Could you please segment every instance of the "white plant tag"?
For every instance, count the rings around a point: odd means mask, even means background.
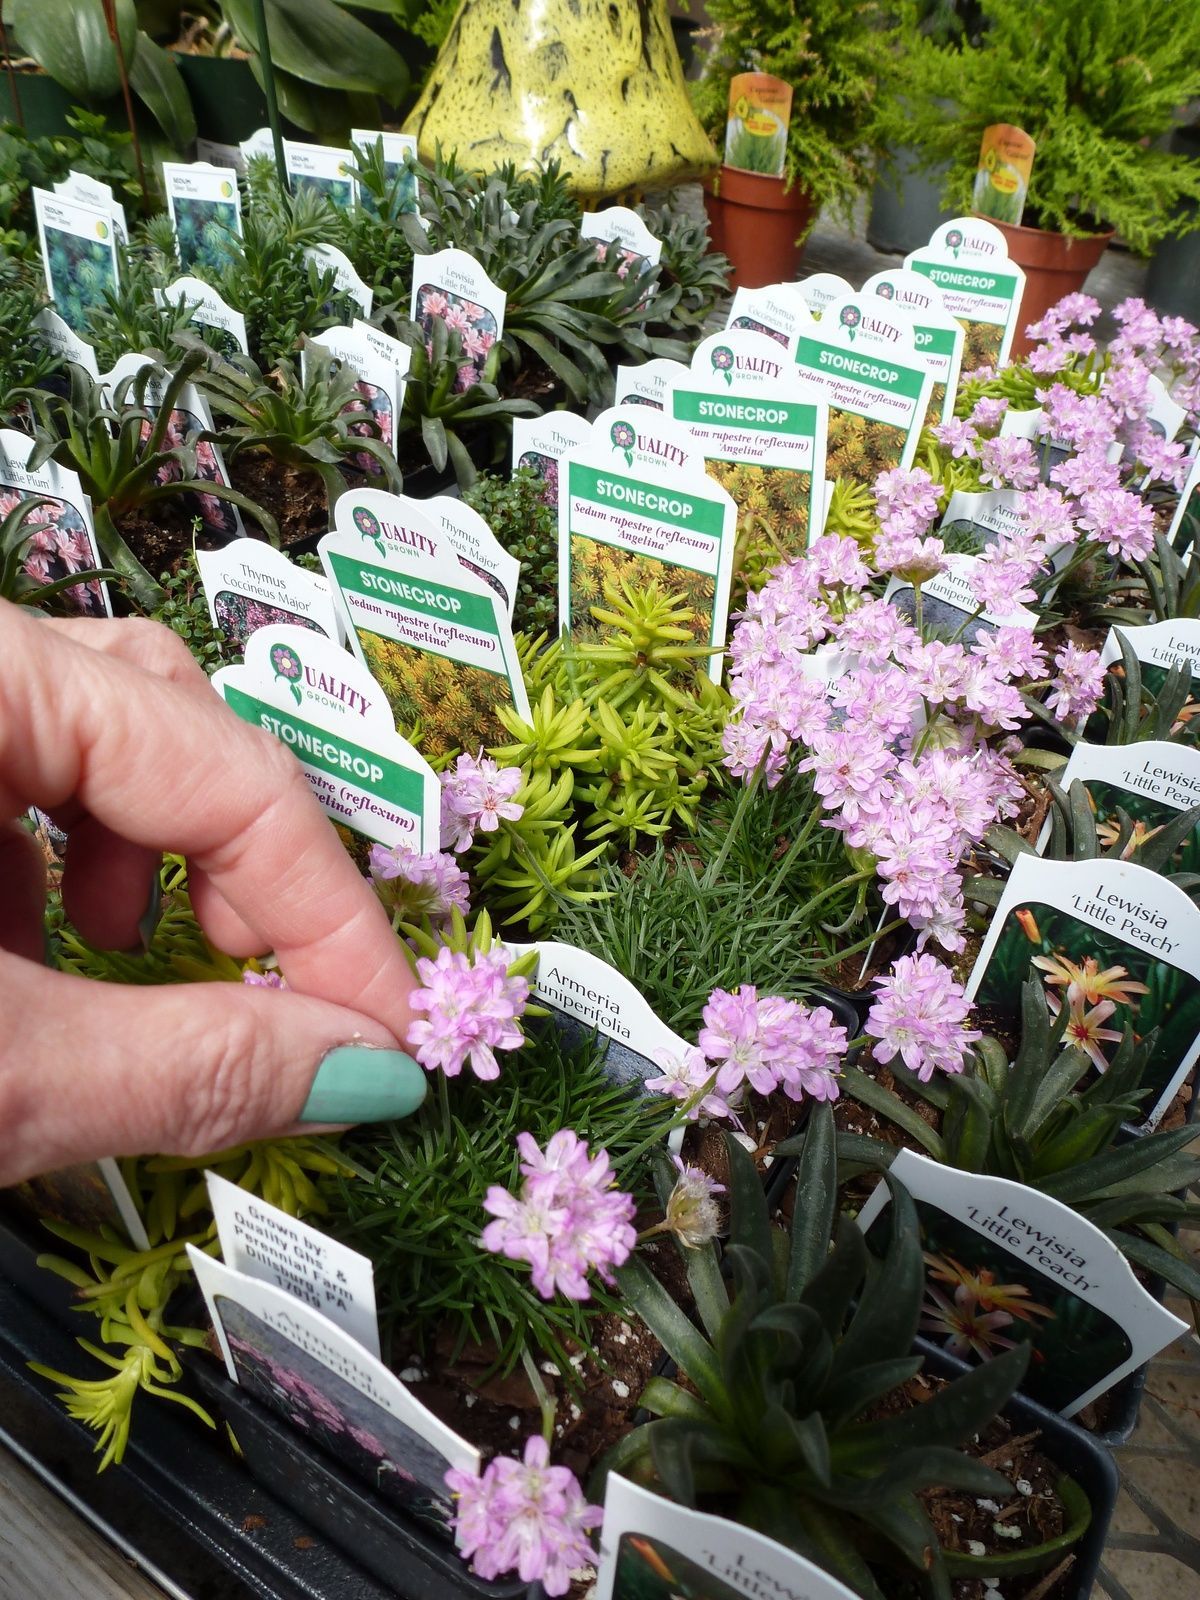
[[[666,390],[673,379],[689,370],[683,363],[663,358],[656,358],[636,366],[618,365],[615,375],[614,404],[618,406],[639,405],[664,410]]]
[[[395,132],[383,132],[376,130],[351,129],[352,145],[365,152],[378,145],[382,146],[384,172],[390,184],[394,184],[395,215],[414,213],[418,210],[418,180],[409,163],[418,157],[416,136]],[[365,209],[377,214],[376,199],[359,182],[358,186],[358,204]]]
[[[661,412],[636,406],[614,406],[599,413],[592,423],[588,448],[595,451],[610,452],[630,470],[662,473],[701,468],[703,459],[688,429],[668,415],[665,409]]]
[[[394,359],[381,353],[362,331],[367,325],[356,321],[353,327],[331,327],[307,339],[301,351],[301,371],[307,377],[310,348],[322,349],[354,377],[356,386],[356,407],[378,428],[377,438],[390,451],[394,451],[399,415],[403,400],[403,384]],[[381,476],[384,468],[366,451],[350,458],[353,464],[370,476]],[[361,423],[351,424],[352,431],[367,432]]]
[[[414,259],[410,315],[428,337],[433,326],[439,322],[461,339],[462,365],[471,365],[477,381],[483,377],[490,353],[503,334],[507,297],[472,256],[459,249],[448,249]]]
[[[498,541],[483,516],[456,496],[434,496],[425,502],[429,514],[439,518],[442,530],[464,568],[492,588],[504,602],[511,622],[521,568],[519,563]]]
[[[1143,688],[1156,697],[1163,687],[1169,671],[1174,667],[1188,666],[1191,676],[1190,704],[1199,698],[1197,680],[1200,675],[1200,619],[1180,618],[1137,626],[1111,627],[1101,652],[1101,663],[1110,667],[1122,661],[1118,634],[1124,637],[1139,662]],[[1200,718],[1190,714],[1176,734],[1180,741],[1195,745],[1200,737]]]
[[[26,515],[23,526],[33,535],[20,564],[26,576],[40,585],[106,566],[96,540],[91,505],[77,474],[49,460],[34,472],[27,465],[35,445],[32,437],[12,429],[0,429],[0,519],[6,516],[23,502],[45,500]],[[74,585],[62,591],[65,605],[85,616],[100,617],[113,615],[107,584],[94,578],[85,585]]]
[[[62,361],[79,366],[95,380],[99,381],[99,370],[94,347],[80,338],[57,313],[47,307],[40,312],[34,320],[44,343]]]
[[[587,443],[591,437],[591,425],[576,412],[555,410],[536,418],[514,418],[512,428],[512,468],[527,468],[543,481],[542,498],[551,509],[557,511],[559,466],[564,455],[569,451]]]
[[[347,256],[339,249],[329,244],[318,244],[304,249],[305,259],[314,263],[320,272],[332,272],[334,278],[333,287],[335,292],[345,296],[355,304],[364,317],[369,317],[373,308],[374,292],[361,278]]]
[[[354,205],[357,187],[353,174],[355,163],[354,151],[347,149],[284,139],[283,147],[288,179],[294,193],[311,192],[327,200],[340,210],[349,210]]]
[[[946,568],[922,584],[922,615],[924,623],[948,631],[949,637],[965,646],[973,645],[981,635],[1002,628],[1018,627],[1033,631],[1039,620],[1037,613],[1022,604],[1006,615],[979,606],[970,582],[972,574],[981,567],[979,557],[969,554],[950,554],[945,557]],[[913,624],[916,620],[916,605],[913,585],[892,577],[883,598]]]
[[[621,262],[618,270],[620,277],[632,273],[639,276],[659,264],[663,244],[652,232],[643,218],[630,208],[618,205],[583,214],[579,228],[579,238],[596,240],[598,244],[597,256],[602,261],[611,242],[621,246]]]
[[[814,318],[819,320],[828,306],[834,301],[854,293],[853,286],[840,275],[826,272],[820,272],[796,281],[795,286]]]
[[[54,192],[57,196],[106,212],[111,218],[118,242],[123,245],[128,242],[128,227],[124,206],[117,200],[112,186],[72,169],[65,179],[55,183]]]
[[[967,375],[983,365],[999,370],[1006,362],[1019,325],[1026,275],[1009,257],[1004,235],[993,224],[970,215],[949,220],[936,230],[927,246],[910,253],[903,266],[929,279],[942,293],[947,311],[962,323],[966,336],[962,367]]]
[[[1193,460],[1168,532],[1168,539],[1173,544],[1178,540],[1185,552],[1194,547],[1200,535],[1200,453]]]
[[[925,421],[926,427],[950,420],[953,414],[965,340],[965,328],[947,311],[941,291],[929,279],[907,269],[890,269],[873,275],[863,284],[863,297],[873,293],[912,314],[915,325],[917,351],[923,355],[934,379]]]
[[[240,197],[236,169],[197,162],[190,164],[163,162],[162,167],[168,210],[175,234],[181,268],[186,275],[198,267],[220,270],[228,261],[242,230]]]
[[[117,236],[111,213],[101,207],[86,205],[35,187],[32,191],[40,250],[48,292],[60,316],[77,335],[83,333],[90,312],[104,305],[106,292],[116,289],[119,277]]]
[[[196,550],[196,560],[211,618],[235,651],[244,652],[250,636],[259,628],[284,624],[312,630],[337,641],[340,636],[340,619],[325,579],[298,566],[282,551],[260,539],[240,538],[214,551]]]
[[[154,291],[160,303],[182,301],[194,307],[190,320],[195,326],[209,331],[209,340],[222,356],[249,353],[246,318],[230,306],[211,285],[193,276],[182,276],[165,288]]]
[[[797,284],[785,283],[757,288],[736,288],[726,325],[728,331],[744,331],[767,337],[783,347],[789,358],[794,358],[796,344],[802,329],[813,327],[815,319]],[[696,366],[694,354],[691,365]]]
[[[1124,810],[1135,825],[1135,839],[1150,837],[1180,813],[1200,806],[1200,750],[1172,741],[1147,740],[1121,746],[1100,746],[1077,742],[1065,767],[1055,775],[1064,792],[1076,781],[1084,783],[1102,845],[1115,844],[1120,833],[1117,809]],[[1192,834],[1176,849],[1170,871],[1200,872],[1200,822]],[[1048,819],[1037,846],[1041,851],[1051,830]]]

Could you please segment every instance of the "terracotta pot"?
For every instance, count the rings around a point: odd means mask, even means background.
[[[785,192],[784,180],[723,166],[711,186],[706,185],[705,200],[713,248],[724,252],[732,260],[731,287],[757,287],[795,279],[802,251],[801,242],[816,209],[810,196],[796,184]]]
[[[1014,360],[1028,353],[1035,343],[1025,336],[1025,327],[1041,319],[1047,310],[1066,295],[1081,290],[1088,275],[1097,264],[1113,235],[1113,230],[1087,238],[1076,238],[1028,227],[1011,225],[987,218],[1005,237],[1011,259],[1025,270],[1026,284],[1011,355]]]

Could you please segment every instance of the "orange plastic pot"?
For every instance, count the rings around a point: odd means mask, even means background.
[[[1010,258],[1025,270],[1026,284],[1011,355],[1015,359],[1027,354],[1034,342],[1025,337],[1025,327],[1041,320],[1048,310],[1066,295],[1081,290],[1089,274],[1099,261],[1113,235],[1113,230],[1083,239],[1027,227],[1010,225],[988,218],[1005,236]]]
[[[728,256],[732,265],[731,286],[751,288],[795,279],[803,247],[803,240],[816,208],[809,194],[797,185],[785,190],[784,180],[723,166],[705,190],[705,204],[709,216],[711,245]]]

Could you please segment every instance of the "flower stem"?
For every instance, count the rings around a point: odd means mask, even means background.
[[[538,1401],[542,1420],[542,1436],[548,1448],[553,1445],[553,1434],[556,1415],[556,1406],[554,1398],[549,1394],[535,1363],[527,1347],[523,1345],[521,1353],[522,1363]]]
[[[814,965],[818,970],[839,964],[849,957],[870,946],[889,934],[907,925],[906,918],[899,917],[873,932],[858,942],[837,952],[831,956],[815,962]]]
[[[823,805],[819,797],[813,810],[781,860],[767,892],[768,899],[774,896],[782,886],[790,869],[799,856],[813,829],[823,812]]]
[[[738,799],[734,814],[719,852],[706,868],[702,880],[702,886],[706,888],[712,884],[723,867],[732,846],[741,828],[744,816],[756,792],[764,771],[767,758],[764,753]]]

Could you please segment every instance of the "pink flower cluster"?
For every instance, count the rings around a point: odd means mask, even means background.
[[[473,963],[465,954],[442,947],[434,960],[424,956],[417,959],[417,970],[422,986],[411,998],[411,1008],[427,1014],[410,1025],[408,1038],[421,1065],[430,1071],[441,1070],[448,1077],[457,1077],[467,1064],[481,1081],[492,1081],[501,1072],[494,1051],[518,1049],[526,1042],[518,1021],[528,1001],[529,985],[525,977],[509,975],[507,957],[502,947],[475,953]]]
[[[594,1269],[606,1283],[613,1283],[612,1269],[625,1263],[636,1243],[635,1206],[630,1196],[616,1189],[607,1151],[590,1158],[587,1143],[568,1128],[553,1134],[543,1153],[527,1131],[517,1138],[523,1184],[516,1195],[496,1185],[489,1188],[483,1207],[495,1220],[483,1229],[482,1246],[509,1259],[529,1262],[534,1289],[546,1300],[560,1294],[577,1301],[590,1298],[588,1273]]]
[[[965,1026],[970,1007],[948,967],[930,955],[918,954],[898,959],[889,974],[879,980],[864,1031],[877,1041],[872,1051],[874,1059],[885,1064],[899,1055],[906,1066],[923,1081],[929,1081],[935,1071],[954,1073],[962,1072],[968,1047],[981,1037],[978,1031]]]
[[[390,847],[376,843],[371,846],[369,857],[370,871],[381,899],[403,921],[412,923],[427,919],[436,923],[447,923],[454,908],[466,916],[470,911],[469,878],[450,854],[438,852],[419,854],[402,846]]]
[[[442,845],[460,853],[469,848],[478,832],[490,833],[497,830],[501,820],[519,821],[525,808],[513,799],[524,779],[519,766],[501,768],[490,758],[463,753],[458,757],[454,767],[442,773],[441,819]]]
[[[550,1465],[548,1446],[539,1435],[527,1439],[522,1461],[496,1456],[479,1477],[454,1468],[446,1473],[445,1482],[458,1499],[454,1523],[459,1547],[478,1575],[490,1581],[512,1571],[526,1584],[540,1580],[546,1594],[555,1598],[568,1592],[573,1574],[592,1565],[596,1555],[587,1534],[603,1522],[602,1508],[588,1504],[576,1477],[567,1467]]]
[[[726,1103],[738,1101],[746,1084],[763,1095],[780,1088],[793,1101],[808,1097],[828,1102],[838,1098],[838,1072],[847,1042],[846,1030],[835,1023],[827,1007],[812,1008],[777,996],[759,997],[753,985],[742,985],[735,993],[715,989],[704,1009],[698,1045],[705,1058],[717,1067],[716,1090]]]

